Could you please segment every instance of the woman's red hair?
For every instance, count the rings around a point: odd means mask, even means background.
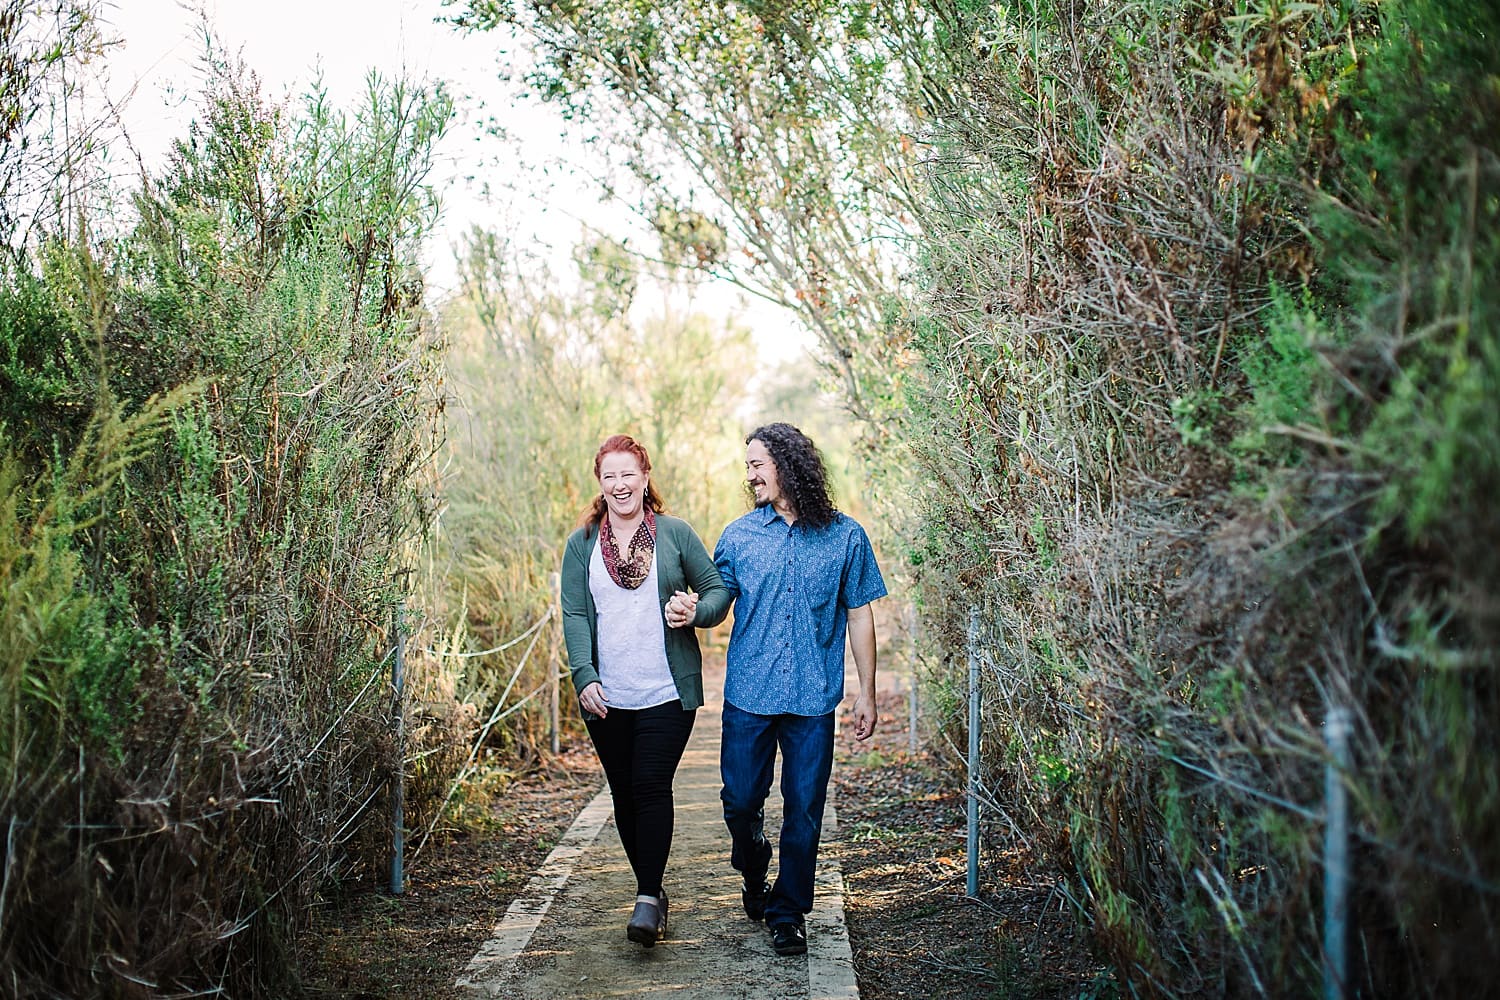
[[[630,436],[622,434],[615,434],[605,439],[599,448],[594,459],[593,470],[597,482],[599,478],[602,462],[605,456],[612,453],[626,453],[635,457],[642,471],[649,474],[651,470],[649,455],[644,447]],[[602,493],[595,496],[580,518],[579,525],[598,525],[608,509]],[[644,502],[645,506],[655,514],[665,513],[666,508],[655,488],[654,481],[648,480]]]

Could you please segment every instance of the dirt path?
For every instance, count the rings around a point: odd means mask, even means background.
[[[488,802],[474,829],[450,831],[417,860],[405,895],[393,898],[372,882],[330,903],[301,941],[305,996],[312,1000],[451,1000],[455,997],[728,997],[890,1000],[1057,1000],[1115,995],[1110,975],[1089,952],[1087,933],[1069,905],[1055,861],[992,826],[981,861],[981,899],[965,897],[963,790],[941,741],[911,750],[905,678],[882,671],[881,722],[873,739],[859,744],[848,731],[848,699],[841,707],[833,790],[839,823],[826,822],[817,911],[809,917],[809,958],[778,958],[771,951],[763,928],[743,918],[719,812],[717,763],[721,665],[706,680],[710,698],[677,779],[679,825],[667,877],[672,903],[672,938],[648,953],[625,941],[623,929],[633,901],[632,879],[609,817],[610,802],[586,737]],[[722,663],[722,648],[709,647],[707,662]]]
[[[697,1000],[804,1000],[853,1000],[858,996],[843,915],[842,878],[837,862],[825,857],[820,865],[816,908],[808,919],[809,953],[804,957],[775,956],[763,925],[747,920],[739,902],[740,879],[728,865],[728,837],[722,821],[718,762],[721,703],[714,693],[701,711],[675,782],[676,828],[666,881],[670,904],[669,939],[649,950],[626,940],[624,928],[634,903],[634,881],[610,816],[610,797],[606,788],[584,809],[457,982],[469,996],[526,998],[693,997]],[[779,827],[779,802],[774,791],[767,808],[768,831]],[[836,816],[831,802],[825,817],[825,839],[837,837]],[[722,677],[705,677],[710,692],[722,690]]]

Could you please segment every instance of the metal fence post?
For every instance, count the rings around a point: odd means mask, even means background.
[[[405,602],[403,597],[398,601],[393,614],[392,632],[393,652],[392,680],[395,723],[395,749],[396,759],[391,788],[392,812],[392,855],[390,875],[390,891],[395,896],[404,892],[404,765],[405,749],[404,726],[404,671],[405,633],[404,624]]]
[[[909,674],[909,688],[908,692],[909,710],[908,740],[909,750],[913,755],[917,752],[919,744],[918,730],[919,720],[919,695],[917,681],[917,618],[914,605],[908,604],[906,611],[908,622],[909,652],[908,658]]]
[[[908,726],[909,733],[908,738],[909,751],[915,755],[919,745],[918,730],[919,717],[918,702],[919,697],[916,677],[914,673],[908,680],[909,721]]]
[[[1332,707],[1328,712],[1325,723],[1325,738],[1330,756],[1325,766],[1325,793],[1323,975],[1325,1000],[1344,1000],[1348,981],[1346,946],[1347,938],[1347,898],[1349,873],[1347,792],[1343,779],[1350,766],[1348,744],[1351,726],[1350,712],[1346,707]]]
[[[980,755],[979,646],[980,612],[977,607],[970,610],[967,639],[969,676],[968,750],[967,855],[967,876],[966,893],[971,899],[978,896],[978,828]]]

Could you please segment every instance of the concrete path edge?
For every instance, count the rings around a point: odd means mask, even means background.
[[[606,786],[583,809],[494,929],[454,984],[472,995],[495,996],[487,984],[500,984],[528,944],[575,869],[578,861],[593,843],[612,813],[612,800]],[[807,968],[809,1000],[858,1000],[859,996],[844,912],[843,878],[838,862],[825,856],[819,860],[814,908],[808,918],[809,934]],[[830,797],[825,810],[824,838],[837,833],[837,814]]]
[[[611,814],[612,801],[607,787],[599,792],[580,813],[517,898],[513,900],[503,918],[466,967],[456,984],[461,988],[487,992],[483,983],[500,979],[526,947],[560,891],[571,876],[579,859],[594,841]]]

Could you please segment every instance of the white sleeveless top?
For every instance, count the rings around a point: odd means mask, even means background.
[[[596,629],[599,675],[610,708],[641,709],[657,706],[680,698],[666,657],[663,613],[659,602],[656,552],[653,552],[649,575],[636,590],[626,589],[615,583],[605,567],[600,547],[596,539],[590,558],[588,579],[597,614]]]

